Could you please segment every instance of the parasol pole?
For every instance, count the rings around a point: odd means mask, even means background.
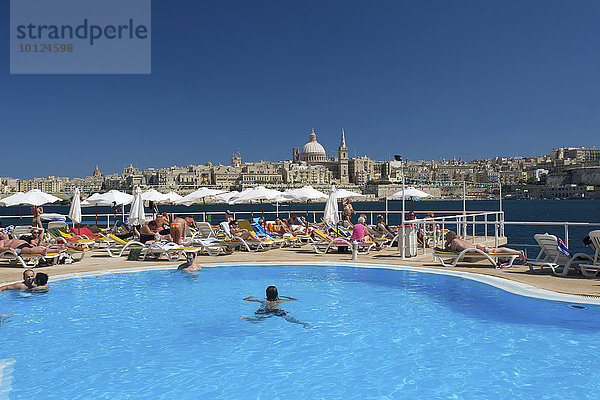
[[[385,202],[385,219],[386,223],[390,224],[389,220],[388,215],[388,193],[386,193]]]
[[[402,190],[402,215],[401,222],[402,226],[401,231],[401,243],[399,243],[399,251],[401,248],[402,259],[406,258],[405,241],[405,233],[406,235],[405,228],[405,179],[403,170],[404,162],[402,159],[401,164],[401,168]]]
[[[466,183],[464,180],[463,182],[463,223],[461,227],[462,236],[466,238],[466,233],[467,235],[466,228],[467,228],[466,223],[467,220],[466,215]]]
[[[261,206],[261,210],[262,220],[265,221],[264,216],[263,200],[264,199],[260,199]]]
[[[309,216],[309,199],[307,199],[306,204],[306,220],[307,226],[308,228]]]
[[[202,197],[203,203],[204,213],[204,217],[203,222],[206,222],[207,218],[206,209],[205,197]]]

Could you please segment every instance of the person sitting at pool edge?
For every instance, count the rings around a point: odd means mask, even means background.
[[[511,248],[506,247],[490,248],[485,246],[479,245],[474,245],[467,242],[457,237],[456,233],[452,231],[448,231],[445,236],[446,240],[444,250],[449,251],[460,252],[467,249],[472,248],[476,248],[487,253],[493,254],[494,253],[515,253],[515,252],[519,253],[519,259],[524,262],[525,260],[524,252],[520,250],[516,250]]]
[[[0,287],[0,292],[7,290],[16,290],[23,291],[35,288],[35,273],[32,269],[28,269],[23,272],[23,281],[18,283],[12,284],[7,285]]]

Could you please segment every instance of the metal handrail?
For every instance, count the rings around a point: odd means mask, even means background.
[[[505,221],[504,211],[466,211],[466,215],[456,210],[451,211],[435,210],[436,215],[450,214],[427,219],[423,218],[413,220],[409,223],[421,225],[427,223],[441,224],[442,231],[450,226],[455,227],[458,235],[462,237],[477,237],[477,228],[483,226],[483,238],[487,241],[492,228],[496,246],[498,245],[498,238],[504,237],[504,226],[509,225],[534,226],[563,226],[565,244],[569,246],[569,227],[600,227],[600,222],[577,222],[555,221]],[[386,210],[367,210],[358,214],[365,214],[369,217],[371,225],[375,223],[377,215],[396,214],[402,214],[401,210],[396,211]],[[115,223],[115,213],[101,213],[97,215],[99,221],[106,221],[107,227]],[[322,215],[324,211],[314,210],[308,210],[309,220],[316,222]],[[172,215],[188,215],[197,216],[199,221],[204,221],[204,212],[194,212],[173,213]],[[263,212],[267,216],[286,215],[288,211],[269,210]],[[96,213],[87,213],[82,215],[84,220],[95,220]],[[226,211],[209,211],[208,215],[224,216]],[[0,216],[1,220],[20,218],[16,215]],[[237,211],[236,215],[249,215],[250,211]],[[306,214],[305,210],[295,210],[292,214]],[[32,215],[27,214],[20,217],[24,220],[31,219]],[[123,219],[122,214],[116,214],[116,221]],[[434,243],[436,244],[440,238],[434,233]],[[258,211],[253,215],[260,215],[263,213]],[[424,211],[417,211],[423,214]]]

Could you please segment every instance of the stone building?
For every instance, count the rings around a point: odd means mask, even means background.
[[[348,184],[350,181],[348,151],[346,143],[344,130],[342,128],[340,145],[337,150],[337,157],[328,157],[325,149],[317,140],[315,132],[313,128],[309,136],[309,142],[305,144],[298,155],[297,148],[293,148],[293,163],[299,165],[305,165],[311,167],[319,166],[324,168],[330,172],[329,176],[332,181],[326,183]],[[295,173],[287,175],[292,176],[318,176],[320,181],[324,177],[318,168],[314,169],[309,167],[305,174],[303,168],[295,168]],[[319,182],[309,181],[308,184],[315,184]]]

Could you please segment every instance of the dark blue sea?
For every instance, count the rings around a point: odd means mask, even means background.
[[[503,200],[503,209],[506,221],[586,222],[599,224],[594,227],[569,227],[569,248],[574,251],[585,251],[582,240],[590,230],[600,229],[600,200]],[[207,219],[215,225],[224,220],[224,211],[228,209],[235,212],[237,219],[259,218],[264,211],[266,219],[273,219],[277,209],[275,204],[259,204],[244,204],[235,206],[222,204],[193,205],[189,207],[161,205],[157,207],[160,212],[174,213],[179,215],[196,214],[196,220],[203,220],[205,208]],[[565,239],[565,226],[539,226],[505,225],[505,231],[509,245],[536,244],[532,236],[536,233],[549,233]],[[462,211],[464,203],[460,200],[447,201],[406,201],[406,210],[414,210],[417,218],[425,217],[428,211],[434,212],[436,217]],[[30,207],[0,207],[0,219],[3,224],[20,224],[19,212],[23,214],[23,224],[31,224]],[[384,214],[385,204],[382,200],[372,202],[353,202],[354,208],[358,212],[367,214],[368,222],[375,221],[377,214]],[[290,215],[304,215],[308,212],[306,203],[279,203],[279,216],[284,217]],[[491,200],[466,201],[466,211],[499,211],[499,202]],[[113,222],[115,214],[117,219],[121,219],[122,212],[119,208],[97,207],[98,222],[105,225],[108,218]],[[309,220],[321,220],[325,203],[308,203]],[[96,207],[83,208],[85,222],[96,223]],[[48,205],[43,207],[46,213],[67,214],[69,207]],[[402,201],[388,201],[388,211],[402,211]],[[392,225],[400,224],[400,214],[389,213],[387,222]],[[478,227],[478,235],[483,235],[483,227]],[[128,215],[128,205],[123,212]],[[355,223],[358,216],[353,216]],[[147,207],[147,213],[152,211]],[[493,232],[490,227],[489,234]]]

